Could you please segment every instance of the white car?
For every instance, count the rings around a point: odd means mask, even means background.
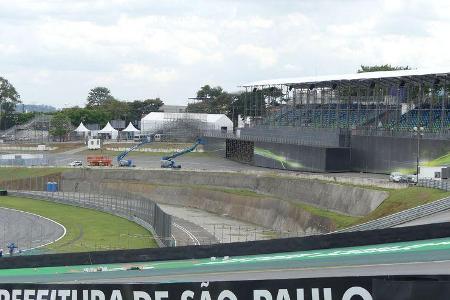
[[[74,161],[69,164],[69,165],[73,167],[80,166],[84,165],[83,164],[82,161]]]
[[[405,181],[405,177],[400,173],[398,172],[394,172],[390,174],[389,180],[392,182],[403,182]]]

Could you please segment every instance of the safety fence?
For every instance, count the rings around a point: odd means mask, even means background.
[[[126,218],[143,226],[151,232],[160,246],[172,246],[173,242],[171,233],[172,223],[172,217],[161,209],[155,202],[124,191],[116,192],[112,192],[99,186],[96,189],[78,190],[78,186],[65,188],[64,182],[59,175],[51,175],[49,176],[35,177],[7,180],[0,183],[2,188],[7,190],[12,195],[45,200],[87,208],[103,211]],[[93,246],[97,248],[102,248],[95,245]],[[123,235],[126,233],[119,233]]]
[[[443,180],[423,179],[419,179],[417,185],[423,187],[439,189],[447,191],[450,191],[450,184],[448,180]]]

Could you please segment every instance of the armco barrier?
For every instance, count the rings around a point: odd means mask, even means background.
[[[393,214],[368,222],[347,228],[337,231],[338,232],[344,232],[359,231],[381,229],[385,228],[389,228],[411,221],[424,217],[448,210],[450,209],[450,196],[427,204],[422,205]]]
[[[82,265],[152,261],[194,259],[214,257],[235,256],[251,255],[286,252],[361,246],[390,243],[450,237],[450,222],[424,225],[376,230],[371,231],[339,233],[304,237],[224,244],[162,248],[90,252],[62,254],[52,254],[33,256],[3,257],[0,265],[2,269],[39,267],[71,265]]]

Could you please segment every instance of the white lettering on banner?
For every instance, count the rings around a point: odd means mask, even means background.
[[[211,300],[211,297],[209,291],[202,291],[201,295],[200,300]]]
[[[304,289],[297,289],[297,300],[304,300]]]
[[[290,300],[290,297],[287,289],[279,289],[278,291],[276,300]]]
[[[373,300],[373,299],[370,293],[365,289],[361,287],[350,287],[344,294],[342,300],[352,300],[352,297],[355,296],[359,296],[364,300]]]
[[[185,300],[194,299],[194,292],[189,290],[185,291],[184,291],[181,296],[181,300]]]
[[[151,299],[150,295],[145,292],[141,291],[133,291],[133,299],[136,300],[142,300],[140,299],[147,300],[151,300]]]
[[[0,300],[10,300],[10,295],[9,291],[2,289],[0,289]]]
[[[168,299],[168,292],[166,291],[156,291],[155,294],[155,300],[159,300]]]
[[[54,290],[51,290],[50,295],[50,300],[56,300],[56,292],[58,291]]]
[[[267,290],[254,290],[253,293],[253,299],[256,300],[272,300],[272,296],[270,292]]]
[[[111,300],[122,300],[123,298],[121,293],[120,290],[113,290],[111,296]]]
[[[105,300],[105,296],[103,292],[99,290],[91,290],[91,298],[89,299],[94,300]]]
[[[320,300],[319,297],[319,289],[317,288],[313,288],[312,290],[311,288],[312,300]]]
[[[228,290],[225,290],[221,292],[218,297],[218,300],[226,300],[224,299],[233,300],[237,300],[237,299],[236,295],[232,292]]]
[[[19,298],[22,294],[22,290],[13,290],[12,293],[12,300],[20,300],[20,298]]]
[[[39,290],[37,291],[36,300],[46,300],[46,298],[49,294],[49,290]]]
[[[59,290],[58,294],[59,296],[60,298],[61,296],[61,300],[66,300],[66,298],[70,296],[71,292],[70,294],[70,290]]]

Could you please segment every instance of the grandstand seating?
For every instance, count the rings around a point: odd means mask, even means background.
[[[409,129],[415,126],[422,126],[427,129],[431,131],[435,131],[440,129],[442,124],[447,129],[450,125],[450,110],[434,109],[413,109],[402,115],[398,123],[398,124],[392,124],[393,126],[397,125],[398,129]],[[442,115],[444,117],[442,120]]]
[[[400,112],[398,107],[381,106],[377,107],[373,105],[359,105],[333,104],[304,106],[295,108],[291,106],[285,106],[276,111],[271,113],[264,121],[265,125],[297,126],[312,127],[341,128],[357,128],[363,126],[378,126],[375,121],[378,120],[382,121],[384,127],[392,129],[409,130],[415,126],[422,126],[428,131],[438,131],[442,128],[450,128],[450,109],[433,109],[427,108],[413,109],[404,114],[399,117]],[[388,116],[387,112],[396,112]],[[394,119],[391,115],[398,116]]]

